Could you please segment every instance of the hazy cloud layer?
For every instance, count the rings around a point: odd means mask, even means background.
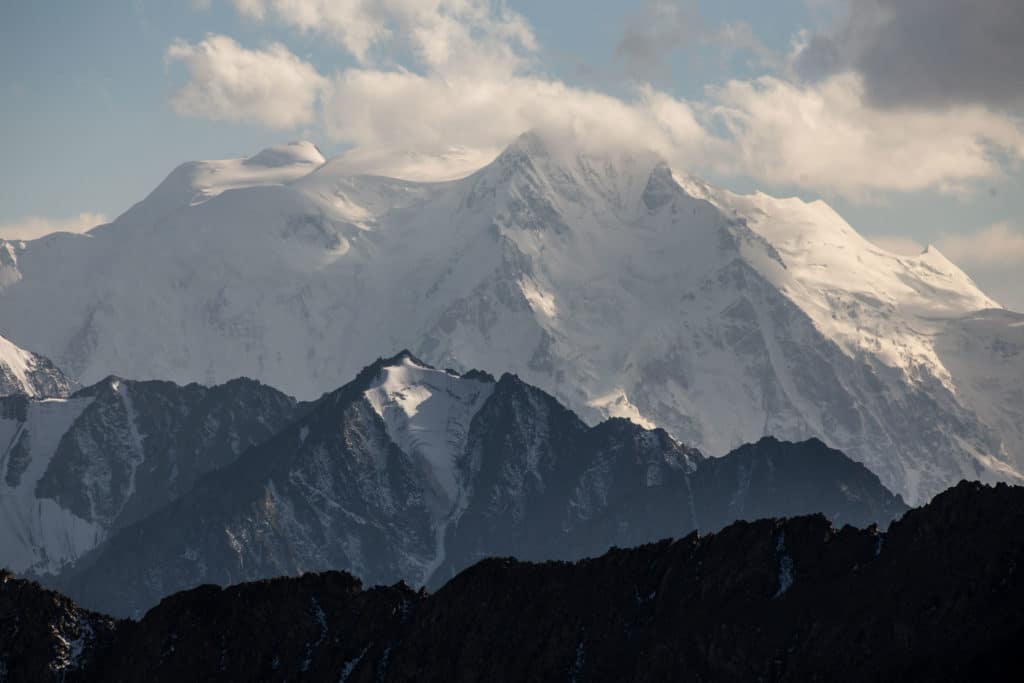
[[[292,128],[318,121],[331,139],[361,148],[404,149],[414,155],[445,155],[456,149],[461,160],[486,158],[526,129],[561,127],[583,140],[629,141],[656,149],[682,170],[748,176],[769,187],[793,186],[866,201],[883,192],[929,190],[968,193],[978,181],[1002,175],[1009,166],[1024,159],[1024,133],[1018,120],[982,104],[951,103],[941,108],[879,108],[873,105],[865,77],[848,69],[804,83],[779,75],[709,87],[701,100],[681,100],[651,85],[640,85],[626,98],[575,87],[537,72],[532,59],[537,46],[528,23],[501,3],[473,0],[233,0],[239,12],[255,21],[276,21],[299,30],[326,36],[364,63],[332,74],[321,74],[280,45],[250,51],[224,36],[209,36],[196,46],[178,41],[168,51],[168,60],[184,62],[191,80],[174,95],[173,104],[180,113],[217,119],[256,121],[277,128]],[[638,68],[651,68],[689,34],[690,4],[655,0],[633,17],[619,48]],[[751,28],[732,24],[716,31],[735,44],[758,45]],[[361,164],[392,155],[362,152]],[[403,54],[408,64],[400,66],[384,58]]]
[[[948,192],[966,192],[970,182],[1002,174],[1004,158],[1024,159],[1024,130],[1015,121],[976,105],[965,105],[943,110],[887,110],[874,108],[867,102],[861,77],[847,72],[813,85],[800,85],[772,76],[750,81],[732,81],[721,87],[710,89],[706,105],[709,119],[724,126],[728,132],[723,170],[750,176],[769,184],[788,184],[857,199],[871,199],[873,194],[884,191],[911,191],[931,189]]]
[[[972,234],[954,235],[950,234],[943,236],[938,246],[950,259],[967,267],[1013,270],[1018,276],[1024,274],[1024,233],[1016,229],[1008,222],[1001,222]]]
[[[181,62],[187,70],[189,79],[186,85],[172,95],[171,103],[176,112],[183,115],[217,120],[254,121],[273,128],[287,129],[314,122],[317,116],[317,102],[327,82],[314,67],[295,56],[283,45],[276,42],[263,49],[247,50],[226,35],[210,35],[195,45],[178,39],[166,51],[167,62]]]
[[[850,0],[846,17],[833,33],[813,35],[795,61],[796,72],[813,82],[850,69],[862,74],[870,102],[882,106],[943,106],[951,104],[980,103],[999,108],[1024,106],[1024,5],[1018,0]]]
[[[962,106],[946,112],[899,112],[875,110],[865,104],[858,79],[853,74],[836,77],[816,86],[798,86],[776,78],[732,82],[709,91],[706,101],[690,103],[645,86],[629,101],[535,77],[452,79],[401,72],[352,69],[335,77],[325,108],[328,133],[336,139],[362,146],[396,144],[424,152],[455,146],[494,150],[529,128],[558,127],[577,132],[582,139],[631,141],[656,149],[681,169],[747,175],[764,183],[814,188],[825,193],[865,200],[880,192],[932,189],[964,193],[971,182],[1001,174],[999,153],[1024,159],[1024,131],[983,109]],[[412,101],[418,116],[408,116]]]
[[[560,82],[526,77],[457,79],[421,76],[408,72],[352,70],[341,73],[334,81],[325,112],[328,133],[336,139],[362,146],[393,145],[432,154],[453,146],[495,153],[526,129],[554,129],[571,133],[583,145],[643,144],[680,157],[694,159],[707,139],[690,106],[649,89],[639,91],[635,100],[629,102],[600,93],[573,88]],[[415,102],[416,116],[409,116],[409,102]]]
[[[110,219],[103,214],[87,212],[83,212],[75,216],[63,219],[56,219],[37,216],[30,216],[14,223],[0,224],[0,239],[19,240],[33,240],[57,232],[64,232],[83,233],[99,225],[108,223]]]

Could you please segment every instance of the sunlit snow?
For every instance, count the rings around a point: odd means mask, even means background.
[[[553,394],[591,423],[612,415],[659,427],[714,457],[768,433],[787,439],[821,438],[872,468],[887,486],[914,504],[967,476],[1016,481],[1024,461],[1024,405],[1017,388],[1024,379],[1021,315],[1000,309],[966,275],[933,248],[916,257],[895,256],[865,241],[824,202],[737,195],[708,186],[646,151],[601,150],[527,133],[474,174],[440,183],[353,174],[357,159],[324,160],[308,142],[269,150],[244,160],[185,164],[144,200],[116,220],[85,235],[62,234],[27,243],[2,243],[12,254],[0,279],[0,318],[26,347],[45,354],[85,385],[108,375],[212,383],[252,376],[301,398],[314,398],[347,382],[372,359],[407,347],[434,367],[511,372]],[[452,491],[452,477],[432,456],[431,436],[415,435],[443,490]],[[400,412],[422,400],[413,393],[394,404]]]
[[[456,469],[456,460],[464,451],[471,420],[493,392],[493,384],[454,376],[446,372],[421,366],[406,356],[398,365],[384,368],[379,382],[366,391],[366,397],[385,423],[390,437],[406,454],[423,457],[428,464],[437,482],[451,503],[456,503],[459,487]]]

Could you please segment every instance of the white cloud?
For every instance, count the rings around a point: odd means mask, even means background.
[[[628,101],[530,73],[531,56],[538,47],[531,28],[522,16],[491,0],[350,0],[342,3],[323,0],[235,0],[237,11],[255,20],[275,19],[303,31],[329,36],[363,63],[333,75],[323,101],[323,122],[328,137],[356,147],[348,156],[363,165],[379,160],[384,164],[408,164],[409,155],[393,154],[390,150],[405,149],[422,169],[431,166],[418,158],[444,156],[462,166],[467,159],[487,159],[525,130],[543,128],[574,132],[577,139],[609,144],[618,141],[650,146],[677,160],[693,161],[706,136],[689,105],[644,86]],[[418,70],[411,70],[386,62],[375,66],[375,47],[388,47],[392,53],[406,53]],[[372,169],[379,173],[395,170],[391,167]]]
[[[949,258],[970,274],[981,288],[1003,305],[1018,312],[1024,312],[1024,232],[1008,222],[1000,222],[971,234],[947,234],[940,239],[937,246]]]
[[[696,163],[707,139],[690,106],[649,88],[640,89],[632,102],[596,92],[574,88],[560,82],[530,77],[487,78],[423,76],[405,71],[383,71],[351,69],[339,74],[333,81],[330,97],[325,102],[327,132],[335,139],[362,147],[397,146],[423,153],[437,153],[455,147],[493,154],[525,130],[550,129],[570,133],[583,144],[648,146],[683,164]]]
[[[967,267],[1014,270],[1021,279],[1020,284],[1024,291],[1024,234],[1008,222],[1000,222],[971,234],[948,234],[943,236],[937,245],[943,253],[952,260]]]
[[[245,17],[259,21],[263,21],[266,16],[266,6],[264,0],[232,0],[234,6],[237,12]]]
[[[312,65],[302,61],[279,43],[270,44],[264,49],[251,50],[244,48],[227,36],[211,34],[195,45],[177,39],[167,50],[166,59],[170,62],[182,62],[188,71],[189,81],[171,97],[171,103],[176,112],[182,115],[232,121],[254,121],[273,128],[288,129],[313,122],[317,114],[317,102],[327,82]]]
[[[375,158],[369,147],[403,148],[414,154],[435,154],[458,148],[463,158],[484,158],[528,128],[561,126],[582,133],[581,138],[630,140],[656,149],[684,170],[751,177],[770,188],[793,186],[865,202],[887,192],[937,191],[967,193],[981,180],[996,177],[1024,159],[1024,129],[1016,119],[980,105],[962,104],[935,110],[873,107],[859,75],[847,71],[810,84],[773,76],[709,87],[702,101],[683,101],[651,86],[640,86],[629,99],[571,86],[533,71],[531,58],[538,45],[527,22],[501,3],[477,0],[233,0],[238,13],[258,21],[276,20],[302,31],[328,36],[363,62],[326,78],[278,43],[262,50],[247,50],[225,36],[209,36],[196,46],[178,41],[168,51],[168,59],[184,61],[192,80],[172,98],[177,112],[216,119],[252,120],[283,129],[320,120],[328,137],[363,149],[363,159]],[[372,58],[384,51],[406,57],[413,69]],[[749,30],[732,28],[731,41],[757,42]]]
[[[941,110],[875,109],[866,102],[862,80],[851,72],[829,78],[816,85],[798,85],[772,76],[749,81],[731,81],[723,86],[709,89],[706,110],[709,123],[724,126],[730,150],[721,164],[723,170],[746,175],[770,184],[789,184],[863,200],[881,191],[910,191],[934,189],[952,192],[965,191],[971,182],[1000,175],[1003,171],[1002,158],[1024,159],[1024,131],[1018,121],[978,105],[962,105]]]
[[[962,107],[941,112],[876,110],[865,104],[856,76],[835,77],[816,86],[799,86],[777,78],[732,82],[709,91],[707,100],[690,104],[647,85],[630,101],[529,75],[455,77],[394,70],[350,69],[337,75],[325,104],[326,128],[332,138],[359,146],[400,145],[423,153],[452,146],[494,149],[529,128],[562,126],[599,139],[618,138],[655,148],[684,170],[749,176],[771,186],[796,186],[865,201],[882,192],[928,190],[965,193],[975,181],[1003,174],[1002,154],[1017,160],[1024,158],[1024,131],[1012,120],[979,107]]]
[[[234,0],[235,9],[244,16],[261,22],[272,15],[280,21],[301,31],[329,36],[363,64],[371,63],[372,49],[386,44],[396,51],[406,48],[411,49],[417,60],[431,70],[460,71],[484,71],[521,65],[526,55],[537,48],[536,40],[528,23],[521,15],[508,9],[503,3],[486,0]]]
[[[265,21],[269,15],[274,15],[285,23],[306,32],[325,32],[361,60],[365,59],[371,47],[384,40],[390,35],[371,3],[360,0],[250,0],[234,0],[234,6],[241,15],[257,21]]]
[[[0,225],[0,239],[17,240],[33,240],[57,232],[63,232],[84,233],[96,226],[110,222],[109,218],[101,213],[84,212],[75,216],[63,219],[56,219],[37,216],[28,216],[19,221]]]

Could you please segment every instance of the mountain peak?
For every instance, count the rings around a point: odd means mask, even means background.
[[[436,369],[419,359],[408,349],[403,349],[390,358],[383,358],[377,363],[381,368],[394,367],[409,363],[430,370]]]
[[[918,257],[922,262],[940,272],[954,276],[967,277],[965,273],[955,264],[951,261],[933,244],[928,244]]]
[[[531,129],[521,134],[509,144],[498,158],[506,163],[526,160],[565,167],[606,166],[642,166],[649,172],[659,165],[667,165],[665,158],[643,145],[629,145],[586,137],[575,131],[561,131],[542,129]]]
[[[522,134],[509,144],[497,157],[492,163],[482,169],[481,173],[486,173],[490,169],[496,169],[501,178],[509,178],[523,172],[535,173],[544,167],[549,167],[569,160],[557,158],[562,155],[555,154],[555,146],[549,138],[535,131],[529,131]]]
[[[376,379],[363,394],[384,423],[391,439],[407,454],[421,457],[428,463],[434,482],[450,503],[455,503],[459,494],[459,486],[456,471],[456,457],[461,454],[473,418],[493,392],[494,385],[484,381],[459,377],[419,362],[410,352],[404,351],[384,364]]]
[[[550,134],[543,134],[536,130],[530,130],[521,134],[512,142],[507,146],[503,154],[514,155],[524,155],[534,157],[550,156],[552,152],[552,142]]]
[[[142,201],[132,207],[115,221],[116,224],[144,224],[158,222],[176,211],[201,204],[228,191],[246,188],[289,184],[308,175],[327,162],[315,144],[307,141],[298,141],[266,148],[249,157],[214,160],[190,161],[179,165]]]
[[[522,134],[508,146],[493,162],[469,178],[472,188],[468,199],[471,206],[480,199],[497,195],[505,198],[514,220],[539,228],[549,228],[559,223],[557,215],[570,204],[589,212],[599,207],[607,207],[616,215],[633,212],[640,206],[641,196],[658,168],[668,169],[663,157],[641,147],[630,147],[587,138],[577,133],[533,130]]]
[[[318,167],[327,161],[319,149],[314,143],[307,141],[294,141],[286,144],[268,147],[254,155],[243,160],[242,164],[246,166],[261,166],[267,168],[277,168],[297,164],[304,164]]]

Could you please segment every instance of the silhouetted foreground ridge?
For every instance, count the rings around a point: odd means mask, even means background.
[[[5,574],[0,587],[0,680],[321,680],[326,681],[717,680],[993,680],[1013,677],[1021,672],[1024,637],[1024,489],[964,482],[892,524],[888,532],[831,527],[822,515],[734,524],[716,534],[662,542],[575,563],[528,564],[509,559],[487,559],[458,575],[435,593],[415,592],[404,585],[366,590],[349,574],[333,572],[249,583],[229,588],[201,587],[166,598],[140,621],[116,621],[79,608],[66,598]]]

